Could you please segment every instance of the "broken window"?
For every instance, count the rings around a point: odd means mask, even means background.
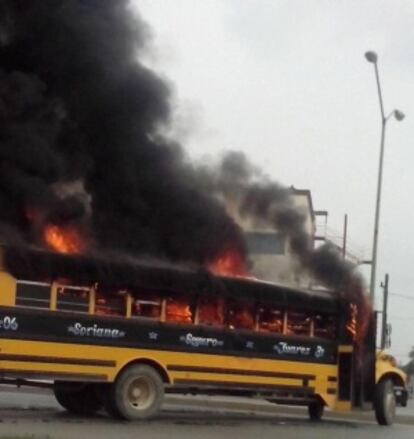
[[[126,291],[106,288],[99,285],[95,292],[95,314],[101,315],[114,316],[126,316]]]
[[[132,299],[131,317],[139,317],[157,319],[161,319],[162,305],[162,297],[160,293],[156,292],[135,292]]]
[[[57,288],[57,310],[78,312],[81,313],[89,313],[89,288],[85,287],[68,286],[60,285]]]
[[[324,314],[315,314],[314,319],[314,336],[328,339],[332,340],[336,339],[337,334],[336,325],[336,319],[334,315]]]
[[[207,325],[217,327],[222,327],[224,324],[225,308],[224,303],[224,299],[219,297],[205,296],[200,296],[198,303],[198,323],[202,325]]]
[[[192,319],[193,315],[191,303],[190,299],[186,295],[180,294],[170,294],[166,299],[166,321],[175,323],[186,324],[192,323]]]
[[[258,327],[259,331],[281,333],[283,333],[284,315],[284,311],[277,307],[266,305],[260,305],[259,308],[258,323]]]
[[[229,328],[234,329],[246,329],[253,330],[255,326],[255,314],[254,305],[252,302],[244,301],[229,300],[228,305],[228,312],[227,316]]]
[[[287,316],[287,334],[292,335],[304,335],[309,336],[311,329],[311,317],[308,313],[299,311],[288,311]]]

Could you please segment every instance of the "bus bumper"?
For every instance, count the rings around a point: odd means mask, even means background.
[[[408,397],[408,393],[407,389],[400,387],[396,387],[394,391],[396,399],[396,402],[398,406],[405,407],[407,406]]]

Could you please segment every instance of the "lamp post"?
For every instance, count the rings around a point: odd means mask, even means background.
[[[370,288],[370,297],[373,302],[375,295],[376,272],[377,264],[377,254],[378,242],[379,222],[381,198],[384,150],[385,140],[386,124],[393,115],[397,121],[402,121],[405,117],[404,113],[399,110],[395,109],[389,114],[385,116],[382,94],[379,77],[378,64],[377,65],[378,58],[377,54],[371,50],[365,53],[366,60],[374,65],[381,115],[381,132],[380,151],[378,175],[375,214],[374,231],[372,253]]]

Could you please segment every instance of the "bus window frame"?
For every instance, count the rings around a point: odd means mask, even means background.
[[[39,281],[35,281],[23,279],[17,279],[16,284],[14,306],[20,308],[30,309],[37,310],[51,310],[52,300],[52,283]],[[18,304],[17,301],[18,297],[18,293],[17,289],[19,284],[22,285],[46,286],[50,287],[49,288],[49,300],[47,301],[42,299],[30,298],[22,298],[25,299],[30,300],[34,302],[44,302],[44,303],[48,302],[48,306],[43,307],[30,305]]]
[[[91,295],[94,299],[94,288],[89,286],[80,286],[64,284],[56,282],[56,309],[52,311],[66,313],[70,313],[78,315],[97,315],[91,312],[93,309],[93,303],[91,306],[91,299],[92,301]],[[88,298],[88,305],[86,311],[79,311],[71,309],[58,309],[59,303],[59,288],[67,288],[74,291],[83,291],[87,292]]]

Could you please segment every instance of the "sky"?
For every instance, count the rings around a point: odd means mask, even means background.
[[[333,234],[342,235],[344,213],[348,215],[349,248],[364,259],[371,259],[380,139],[380,112],[373,65],[364,60],[366,50],[376,50],[386,113],[398,108],[407,115],[403,122],[391,118],[387,124],[378,252],[376,308],[380,310],[382,301],[380,283],[386,272],[390,277],[389,319],[392,326],[392,354],[405,363],[414,342],[414,241],[411,235],[414,222],[412,195],[414,188],[414,175],[411,171],[414,155],[411,140],[414,133],[414,57],[410,57],[414,35],[414,2],[408,0],[213,0],[132,0],[133,8],[150,25],[151,39],[144,60],[172,85],[174,110],[171,134],[180,140],[192,160],[215,159],[225,150],[241,150],[271,178],[283,184],[311,190],[315,209],[329,211],[328,225]],[[362,270],[369,278],[369,269]]]

